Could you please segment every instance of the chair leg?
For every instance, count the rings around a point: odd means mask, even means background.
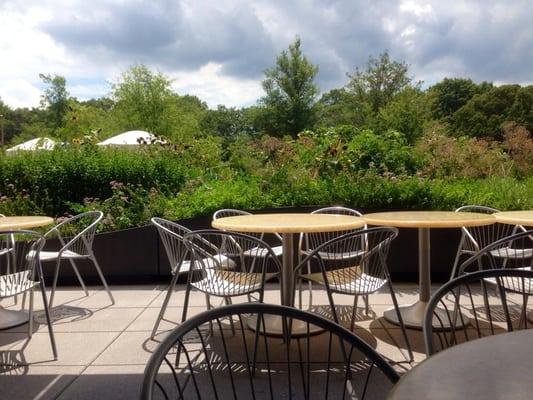
[[[76,265],[75,264],[74,260],[70,259],[69,260],[69,261],[81,286],[85,294],[85,296],[88,296],[89,295],[88,291]]]
[[[414,358],[410,342],[408,338],[407,331],[399,307],[395,293],[392,284],[388,278],[387,282],[388,282],[389,289],[393,303],[400,325],[406,346],[408,351],[409,359],[409,363],[412,363],[414,360]]]
[[[40,284],[41,286],[41,290],[43,301],[44,309],[46,317],[49,332],[52,350],[53,352],[54,360],[57,360],[58,356],[57,351],[55,339],[54,337],[52,325],[50,313],[46,296],[46,291],[44,283],[45,282],[41,280]]]
[[[352,331],[354,331],[356,315],[357,311],[358,298],[358,294],[354,296],[354,301],[352,313],[350,329]]]
[[[235,336],[235,329],[233,319],[230,315],[230,323],[233,336]],[[224,297],[224,302],[225,300],[226,305],[231,305],[232,303],[231,298],[229,297]]]
[[[53,304],[54,297],[57,283],[59,273],[60,263],[61,260],[57,258],[53,281],[51,293],[49,303],[49,307],[52,308]]]
[[[33,332],[33,317],[34,297],[34,288],[30,288],[29,303],[29,312],[28,310],[29,315],[29,319],[28,323],[29,327],[29,332],[28,334],[31,339]]]
[[[151,338],[153,339],[155,335],[160,323],[163,318],[170,299],[173,292],[175,288],[175,285],[177,281],[178,275],[179,274],[175,273],[172,278],[167,290],[167,292],[162,306],[154,326],[151,334]]]
[[[454,279],[457,275],[457,270],[459,263],[460,257],[462,252],[462,248],[465,240],[464,232],[461,237],[454,261],[450,277],[450,280]]]
[[[188,306],[190,294],[191,287],[190,284],[187,284],[185,295],[184,304],[184,308],[182,314],[182,318],[181,322],[183,322],[185,321],[187,316]]]
[[[94,264],[98,274],[104,287],[107,292],[112,304],[115,304],[115,300],[108,286],[107,282],[97,261],[95,256],[91,252],[91,260],[92,260]]]
[[[365,314],[368,316],[370,312],[369,309],[369,296],[367,293],[363,298],[365,305]]]

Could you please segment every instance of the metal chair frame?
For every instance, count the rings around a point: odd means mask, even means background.
[[[189,252],[183,240],[184,235],[191,232],[191,230],[181,225],[171,221],[155,217],[150,220],[158,231],[159,237],[163,244],[170,264],[171,273],[172,277],[167,289],[165,298],[162,306],[155,323],[150,338],[154,338],[159,325],[165,314],[168,304],[173,293],[180,273],[189,272],[191,263],[189,260],[187,266],[183,265]]]
[[[191,232],[184,235],[183,239],[187,248],[191,255],[191,266],[188,276],[182,318],[182,322],[186,320],[191,289],[199,290],[205,294],[208,309],[211,309],[210,296],[222,297],[227,305],[231,304],[231,297],[246,295],[251,302],[250,294],[259,292],[259,302],[263,301],[265,281],[279,274],[282,268],[277,256],[269,245],[256,237],[240,233],[235,233],[212,229],[206,229]],[[270,260],[276,271],[272,273],[267,273],[267,267]],[[268,254],[259,258],[257,254]]]
[[[93,242],[97,224],[99,223],[103,216],[102,211],[89,211],[69,218],[56,225],[44,234],[45,239],[56,235],[62,247],[57,251],[47,252],[49,251],[41,252],[40,263],[54,261],[56,262],[52,288],[50,299],[50,307],[52,307],[62,258],[67,259],[72,267],[79,282],[86,296],[88,296],[88,292],[74,260],[88,259],[92,262],[106,291],[112,303],[116,303],[92,249]],[[72,237],[65,236],[60,231],[84,218],[92,218],[91,222]],[[70,231],[66,234],[70,235]],[[42,257],[46,254],[46,258]]]
[[[496,224],[476,227],[465,227],[461,228],[462,234],[451,272],[450,280],[459,275],[457,269],[462,255],[472,256],[488,245],[504,237],[511,235],[520,231],[527,231],[522,225],[514,225],[495,223]],[[491,207],[476,205],[466,205],[454,210],[457,212],[475,212],[492,214],[500,211]],[[521,254],[510,251],[505,251],[505,255],[494,252],[493,256],[504,258],[506,263],[510,259],[521,257]],[[533,255],[533,248],[523,250],[528,254]],[[509,242],[507,247],[512,248],[512,242]]]
[[[361,396],[356,398],[364,399],[369,390],[380,388],[384,381],[375,384],[371,379],[372,372],[377,369],[391,385],[399,381],[399,375],[389,363],[364,341],[343,327],[318,315],[290,307],[270,304],[252,303],[231,305],[207,311],[191,318],[172,331],[152,354],[146,365],[140,399],[150,400],[160,395],[166,398],[174,397],[180,399],[198,398],[273,399],[286,395],[281,392],[288,392],[288,398],[345,398],[347,394],[351,399],[357,387],[357,383],[361,381]],[[260,342],[256,331],[252,346],[246,339],[246,319],[250,315],[256,315],[257,324],[264,323],[266,315],[281,318],[287,333],[284,339],[263,338]],[[295,338],[290,336],[290,327],[293,321],[303,321],[309,327],[313,325],[325,330],[324,351],[316,352],[309,342],[318,337],[309,335]],[[229,339],[221,322],[225,318],[235,319],[241,332]],[[349,358],[335,356],[332,352],[336,347],[331,344],[338,339]],[[202,328],[207,325],[218,327],[215,333]],[[363,379],[355,382],[354,375]],[[164,376],[165,370],[171,370],[168,375]],[[176,349],[176,356],[169,354]],[[242,384],[238,384],[237,379],[242,379]],[[232,345],[231,340],[240,342]],[[259,357],[265,358],[259,363]],[[278,343],[282,339],[284,344]],[[331,381],[338,377],[338,381]]]
[[[213,220],[220,218],[227,217],[245,215],[252,215],[252,213],[243,210],[235,209],[221,209],[214,212],[213,216]],[[274,252],[277,257],[282,255],[282,245],[270,246]],[[245,234],[256,237],[261,240],[264,240],[265,233],[252,233],[248,232]],[[282,240],[282,236],[278,233],[273,233],[280,243]],[[256,256],[261,257],[265,256],[265,254],[259,253]]]
[[[387,265],[387,258],[391,242],[398,234],[398,229],[391,227],[377,227],[348,233],[330,240],[313,249],[298,265],[295,269],[295,283],[300,280],[311,280],[315,283],[325,286],[334,321],[339,324],[339,318],[335,308],[333,293],[354,295],[354,301],[351,319],[350,329],[354,330],[358,296],[372,294],[384,286],[388,287],[398,318],[409,356],[410,363],[414,358],[407,333],[399,308]],[[302,274],[301,272],[313,260],[317,262],[320,272],[313,274]],[[347,253],[354,254],[354,257],[345,257]],[[321,254],[328,254],[331,256],[325,259]],[[339,255],[338,259],[333,259],[331,255]],[[365,248],[365,252],[360,252],[361,248]],[[349,260],[348,266],[345,261]]]
[[[423,332],[427,355],[430,356],[438,351],[462,342],[477,339],[489,335],[497,334],[498,329],[505,332],[515,330],[511,316],[510,303],[509,294],[517,294],[516,298],[522,302],[518,328],[528,328],[527,308],[528,298],[533,292],[533,270],[500,268],[478,271],[462,275],[448,282],[436,291],[431,298],[426,309],[423,322]],[[496,289],[496,296],[492,297],[499,301],[494,307],[490,306],[486,282],[492,282]],[[482,293],[484,305],[485,319],[474,303],[478,286]],[[493,259],[488,251],[482,250],[469,259],[466,263],[477,263],[480,258],[487,256]],[[435,312],[436,306],[445,311],[444,318]],[[494,325],[503,314],[502,326]],[[464,315],[467,312],[472,315],[469,322]],[[497,312],[497,308],[501,308],[503,312]]]
[[[39,285],[42,296],[44,309],[47,323],[54,360],[57,360],[57,349],[52,326],[41,265],[38,260],[40,252],[44,246],[45,242],[45,237],[36,232],[28,230],[11,230],[0,232],[0,250],[5,246],[9,246],[9,251],[4,252],[0,252],[0,299],[11,297],[15,297],[20,294],[25,295],[29,290],[29,307],[28,335],[31,339],[33,332],[33,318],[34,290]],[[2,260],[7,259],[4,264]]]
[[[367,228],[366,224],[362,227],[346,231],[328,232],[306,233],[301,233],[299,240],[299,260],[301,260],[312,251],[313,248],[332,239],[343,235],[350,232],[356,232]],[[354,209],[342,206],[328,206],[312,211],[311,214],[330,214],[345,215],[361,217],[362,213]],[[308,281],[309,301],[309,306],[312,307],[312,282]],[[369,310],[368,296],[364,294],[363,299],[365,303],[365,311],[368,315]],[[302,308],[302,291],[301,282],[300,280],[299,293],[299,307]],[[308,274],[311,274],[311,266],[309,262],[308,267]],[[365,252],[364,247],[360,251]]]

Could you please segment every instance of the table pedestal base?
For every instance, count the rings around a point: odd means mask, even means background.
[[[19,310],[7,310],[1,307],[0,308],[0,330],[8,329],[14,327],[21,325],[29,321],[29,315],[27,312]]]
[[[418,301],[413,304],[406,306],[399,307],[405,327],[416,329],[423,329],[423,319],[427,304],[426,302]],[[434,329],[439,330],[450,330],[451,328],[448,316],[446,311],[437,307],[434,312],[439,316],[434,315],[433,324]],[[396,310],[393,308],[384,312],[384,318],[393,324],[400,325]],[[469,323],[469,319],[463,314],[462,319],[458,314],[457,319],[454,325],[455,327],[460,329],[465,327]]]
[[[264,317],[265,327],[261,322],[260,333],[269,336],[283,337],[283,326],[282,317],[271,315],[267,315]],[[294,320],[292,322],[291,336],[295,337],[308,336],[307,323],[306,322]],[[257,316],[248,317],[247,326],[255,332],[257,325]],[[314,335],[322,333],[324,329],[313,325],[309,325],[309,335]],[[288,319],[286,323],[290,323]]]

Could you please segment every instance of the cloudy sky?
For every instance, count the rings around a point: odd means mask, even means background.
[[[445,77],[470,77],[477,81],[486,80],[498,83],[533,83],[533,0],[473,0],[469,1],[405,0],[93,0],[0,0],[0,98],[12,107],[38,105],[43,86],[38,73],[65,75],[71,95],[84,99],[106,95],[110,89],[109,82],[115,82],[129,65],[142,63],[174,79],[173,88],[180,94],[195,94],[214,108],[218,104],[240,106],[253,104],[262,95],[261,82],[264,70],[274,64],[276,55],[299,35],[305,55],[319,67],[318,82],[322,91],[346,84],[346,73],[364,65],[369,57],[388,49],[393,58],[406,61],[414,78],[429,85]]]

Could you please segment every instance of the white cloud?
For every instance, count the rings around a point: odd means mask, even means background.
[[[388,49],[393,58],[407,61],[416,79],[432,83],[448,76],[468,76],[475,80],[526,83],[531,81],[533,23],[533,3],[529,0],[474,0],[467,2],[443,2],[435,0],[385,0],[378,2],[370,0],[220,0],[214,3],[209,0],[39,0],[12,1],[0,0],[0,98],[12,106],[37,106],[42,85],[38,73],[65,75],[70,93],[84,99],[105,94],[110,90],[106,82],[113,81],[131,64],[143,63],[176,79],[174,86],[179,93],[195,94],[212,106],[222,103],[229,106],[250,105],[262,96],[261,84],[262,72],[274,64],[276,55],[298,36],[302,39],[303,51],[311,62],[319,65],[318,81],[323,92],[346,83],[346,73],[365,63],[370,55],[375,56]]]

